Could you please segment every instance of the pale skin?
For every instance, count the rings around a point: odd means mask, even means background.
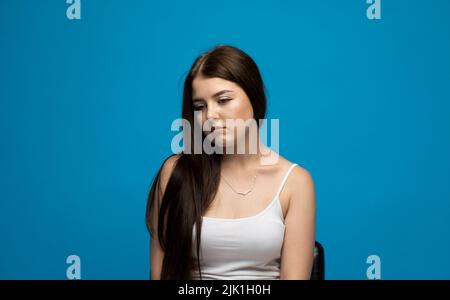
[[[218,192],[204,216],[218,218],[240,218],[256,215],[266,207],[273,198],[284,175],[292,163],[279,155],[276,163],[272,165],[260,165],[260,158],[263,153],[268,153],[268,149],[258,141],[258,152],[254,154],[226,154],[223,161],[221,173],[237,191],[246,191],[251,185],[251,176],[257,175],[253,190],[245,196],[237,195],[222,179],[219,185]],[[312,177],[307,170],[299,166],[295,166],[290,174],[280,195],[280,202],[284,216],[285,234],[281,254],[280,280],[296,279],[310,280],[312,266],[315,237],[316,207],[315,190]],[[244,91],[235,83],[219,78],[207,78],[199,76],[193,80],[193,101],[195,109],[202,111],[202,120],[213,119],[216,125],[225,124],[225,119],[241,119],[245,120],[253,118],[253,110],[249,99]],[[164,255],[157,238],[153,238],[150,243],[152,279],[159,279]],[[164,165],[161,174],[161,186],[163,192],[178,157],[173,155]],[[222,133],[226,146],[230,141],[230,133],[227,137],[227,128]],[[155,210],[154,219],[157,225],[157,215]],[[237,136],[233,140],[241,138]]]

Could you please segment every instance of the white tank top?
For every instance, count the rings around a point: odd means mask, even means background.
[[[290,166],[281,183],[275,196],[266,208],[254,216],[231,219],[221,218],[203,217],[200,253],[200,265],[202,273],[202,279],[229,280],[264,280],[279,279],[280,275],[281,249],[283,244],[285,231],[284,218],[279,197],[290,172],[298,164],[294,163]],[[193,229],[193,256],[197,259],[195,223]],[[197,269],[193,273],[193,279],[201,279]]]

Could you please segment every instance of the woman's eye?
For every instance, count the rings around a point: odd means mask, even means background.
[[[200,106],[194,106],[194,110],[203,110],[204,106],[202,105],[198,105]]]
[[[222,104],[227,102],[228,101],[232,99],[226,98],[221,98],[223,99],[219,99],[218,102]]]

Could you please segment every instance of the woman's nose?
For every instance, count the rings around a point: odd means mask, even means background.
[[[219,115],[219,109],[215,106],[217,105],[211,104],[213,105],[209,105],[207,109],[207,113],[206,115],[207,119],[218,119]]]

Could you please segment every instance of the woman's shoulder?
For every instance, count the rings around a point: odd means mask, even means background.
[[[298,179],[307,177],[311,176],[308,170],[303,166],[300,163],[291,161],[284,157],[278,154],[278,160],[276,164],[277,164],[279,169],[282,170],[288,170],[291,166],[295,164],[289,176],[290,177],[294,177]]]
[[[310,172],[303,166],[300,163],[295,162],[296,165],[292,169],[287,178],[284,188],[289,196],[291,193],[300,188],[304,188],[309,189],[313,188],[313,178]],[[279,159],[283,169],[287,170],[295,163],[285,158],[280,155]]]
[[[175,167],[178,160],[181,156],[181,154],[173,154],[164,159],[164,160],[161,166],[160,173],[160,178],[163,189],[164,190],[167,183],[171,175],[173,170]]]
[[[181,156],[181,154],[171,154],[171,155],[165,158],[162,164],[162,168],[161,166],[162,172],[168,173],[172,173],[171,172],[175,166],[178,160]]]

